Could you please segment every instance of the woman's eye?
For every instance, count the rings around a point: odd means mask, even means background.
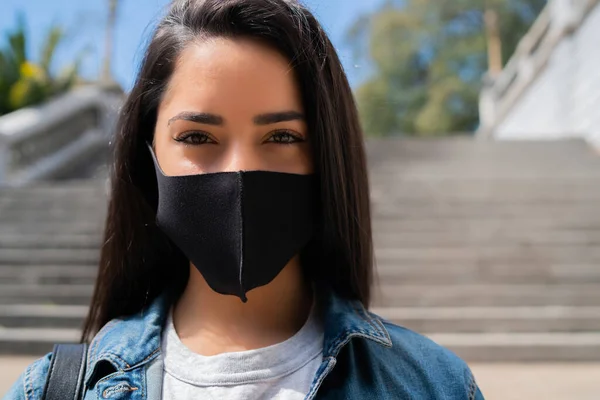
[[[298,142],[303,142],[304,140],[303,138],[295,134],[288,132],[282,131],[284,132],[277,132],[270,137],[267,141],[267,142],[271,142],[285,144],[290,144]]]
[[[185,133],[174,139],[175,141],[180,142],[191,145],[199,145],[209,143],[215,143],[208,134],[200,132],[188,132],[190,133]]]

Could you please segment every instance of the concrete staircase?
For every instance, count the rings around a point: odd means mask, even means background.
[[[106,181],[101,179],[39,183],[34,186],[16,188],[0,187],[0,354],[41,354],[51,350],[53,343],[77,341],[93,288],[101,239],[101,232],[106,206]]]
[[[447,139],[432,141],[371,141],[369,145],[376,252],[379,280],[373,311],[395,322],[425,334],[471,361],[543,361],[600,360],[600,158],[581,141],[538,143],[514,142],[480,142],[461,139]]]
[[[484,142],[463,138],[425,141],[401,140],[372,140],[368,143],[371,177],[378,279],[372,311],[397,323],[424,333],[471,361],[539,361],[600,360],[600,158],[581,141],[536,143],[514,142]],[[0,352],[40,354],[51,349],[53,342],[76,340],[92,292],[106,198],[103,180],[89,180],[0,189]]]

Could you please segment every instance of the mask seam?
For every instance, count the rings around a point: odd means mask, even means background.
[[[239,214],[240,222],[239,226],[240,232],[239,231],[240,248],[239,275],[238,277],[239,281],[240,295],[243,295],[243,301],[246,297],[245,290],[243,286],[243,279],[244,257],[244,235],[243,237],[244,223],[243,197],[244,195],[243,184],[242,180],[243,172],[238,172],[238,186],[239,194],[238,198],[239,204]]]

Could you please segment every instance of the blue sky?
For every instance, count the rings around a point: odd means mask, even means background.
[[[82,1],[64,0],[0,0],[2,4],[0,15],[0,39],[3,44],[5,32],[15,27],[18,12],[23,12],[26,17],[31,41],[28,46],[32,59],[37,59],[40,51],[40,43],[46,30],[55,22],[67,29],[68,38],[58,52],[54,67],[59,67],[79,53],[84,48],[88,49],[81,75],[90,80],[98,76],[103,61],[106,12],[108,0],[86,0]],[[113,56],[113,74],[126,90],[130,88],[143,52],[143,43],[168,3],[168,0],[121,0],[118,21],[115,34],[115,46]],[[324,26],[338,51],[352,85],[356,85],[368,75],[367,67],[353,64],[351,50],[344,42],[345,32],[355,19],[363,13],[375,10],[383,0],[303,0]]]

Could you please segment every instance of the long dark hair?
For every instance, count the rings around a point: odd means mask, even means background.
[[[115,159],[112,174],[112,188],[96,285],[81,339],[87,341],[109,320],[138,312],[159,294],[167,290],[182,291],[189,274],[189,263],[181,253],[164,238],[154,223],[158,197],[154,168],[145,143],[152,140],[159,102],[175,66],[179,54],[190,42],[211,37],[252,37],[271,45],[289,59],[294,69],[301,92],[312,145],[314,167],[320,182],[320,226],[315,240],[302,255],[303,266],[312,279],[328,285],[340,296],[361,301],[365,306],[369,305],[373,258],[368,182],[363,138],[352,93],[338,56],[323,29],[311,13],[295,0],[174,0],[166,16],[159,23],[146,50],[137,79],[122,109],[115,140]]]

